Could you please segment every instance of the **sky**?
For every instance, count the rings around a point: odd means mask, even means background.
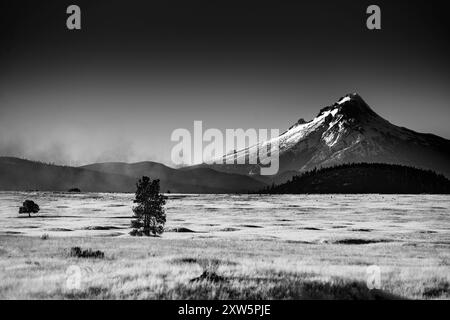
[[[445,11],[438,2],[376,1],[381,9],[381,30],[367,30],[366,25],[368,1],[317,1],[306,2],[180,1],[20,1],[1,0],[0,12],[0,156],[15,156],[58,164],[81,165],[95,162],[116,161],[134,162],[148,160],[171,164],[171,133],[179,127],[192,131],[194,120],[202,120],[204,128],[286,129],[300,118],[312,119],[322,107],[330,105],[347,93],[358,92],[372,109],[392,123],[421,132],[431,133],[450,139],[450,117],[449,28]],[[81,7],[81,30],[67,30],[66,25],[66,9],[71,3]]]

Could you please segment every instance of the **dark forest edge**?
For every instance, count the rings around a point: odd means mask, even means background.
[[[318,169],[314,169],[294,177],[286,183],[270,186],[263,189],[258,193],[267,194],[362,194],[374,193],[387,194],[450,194],[450,181],[442,175],[430,170],[425,170],[407,166],[399,165],[375,163],[351,163]]]

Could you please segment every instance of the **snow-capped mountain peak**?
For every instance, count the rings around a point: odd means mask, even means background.
[[[316,117],[309,121],[301,119],[278,137],[254,146],[238,151],[233,155],[238,159],[242,157],[256,157],[258,148],[266,148],[269,143],[277,143],[279,147],[280,171],[294,171],[299,172],[337,164],[359,162],[400,164],[435,170],[450,177],[450,141],[433,135],[419,133],[392,124],[375,113],[357,92],[340,97],[336,102],[329,106],[322,108]],[[258,172],[259,165],[215,165],[214,169],[229,172],[248,174]]]

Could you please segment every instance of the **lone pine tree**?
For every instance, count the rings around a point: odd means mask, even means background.
[[[137,182],[137,189],[135,193],[135,198],[134,203],[137,203],[137,206],[133,208],[134,215],[131,224],[133,229],[129,234],[133,236],[155,236],[163,233],[166,220],[164,206],[166,202],[166,197],[160,193],[160,181],[157,179],[152,181],[149,177],[144,176]]]

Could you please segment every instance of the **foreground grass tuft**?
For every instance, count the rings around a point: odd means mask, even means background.
[[[448,299],[450,275],[448,265],[442,263],[450,259],[450,251],[447,246],[422,243],[415,246],[405,246],[397,242],[354,245],[288,243],[283,241],[241,241],[217,239],[113,238],[51,237],[44,242],[38,237],[10,236],[0,236],[0,299],[395,299],[399,298],[418,299]],[[381,267],[381,290],[369,290],[366,285],[366,266],[375,264]],[[80,270],[79,286],[70,286],[72,273],[67,270]],[[112,259],[98,259],[106,254]],[[70,256],[67,248],[75,248]]]
[[[448,281],[441,279],[436,279],[434,285],[430,287],[425,287],[423,295],[425,298],[429,298],[446,297],[446,298],[450,297],[450,284]]]

